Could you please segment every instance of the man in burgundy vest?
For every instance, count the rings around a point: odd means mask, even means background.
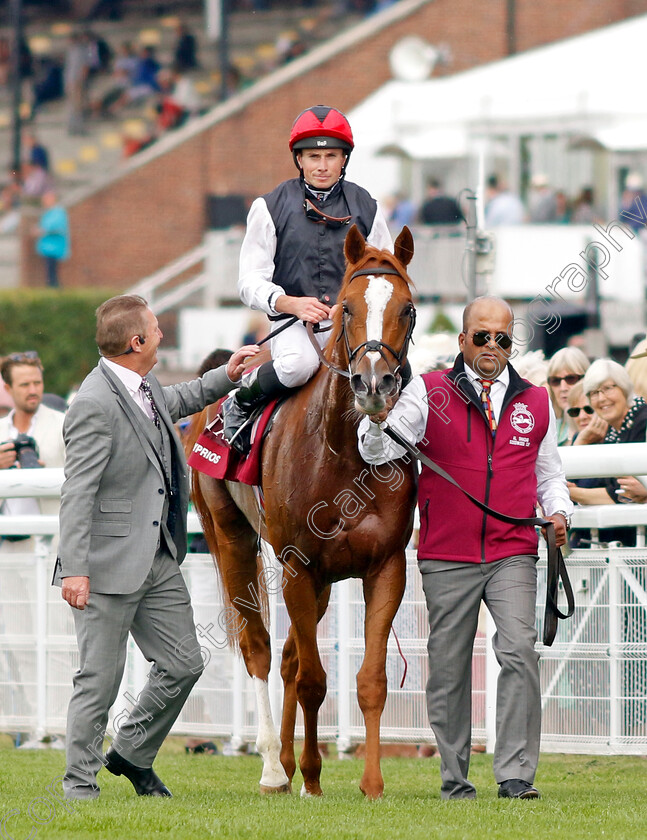
[[[534,528],[509,525],[481,512],[458,489],[422,465],[419,483],[420,532],[418,559],[429,612],[429,678],[427,686],[428,715],[441,753],[442,799],[475,798],[475,788],[468,780],[471,741],[471,658],[481,600],[486,604],[497,627],[493,645],[501,669],[498,680],[494,771],[500,797],[528,799],[540,796],[533,784],[539,755],[541,704],[535,622],[537,535]],[[505,300],[484,296],[466,306],[459,342],[460,351],[451,370],[414,377],[388,416],[388,425],[446,470],[463,488],[495,510],[517,517],[533,517],[538,502],[546,518],[554,522],[558,545],[564,544],[572,507],[557,447],[556,426],[547,391],[520,378],[511,365],[513,313]],[[360,453],[369,464],[380,464],[403,456],[405,450],[382,433],[387,414],[362,419],[358,432]]]

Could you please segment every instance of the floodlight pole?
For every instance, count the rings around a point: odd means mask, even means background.
[[[12,96],[12,165],[15,170],[19,171],[21,164],[21,116],[20,112],[22,100],[22,81],[21,50],[23,37],[22,0],[11,0],[11,18],[13,33],[13,47],[11,57]]]
[[[221,82],[220,87],[220,101],[225,101],[228,97],[229,54],[228,10],[228,0],[220,0],[220,34],[219,45],[220,67]]]

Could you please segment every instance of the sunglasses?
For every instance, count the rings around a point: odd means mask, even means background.
[[[478,331],[473,333],[472,340],[475,346],[482,347],[489,343],[492,338],[491,334],[485,331]],[[501,349],[506,350],[510,348],[512,344],[512,339],[507,333],[497,333],[494,339],[496,343]]]
[[[39,358],[36,351],[27,351],[20,353],[15,353],[11,354],[6,357],[10,361],[15,362],[19,362],[36,360]]]
[[[352,219],[352,215],[340,217],[334,217],[324,213],[316,207],[309,198],[305,198],[304,203],[304,210],[307,218],[316,222],[325,224],[332,229],[337,229],[349,224]]]
[[[586,405],[581,407],[569,407],[567,410],[567,415],[572,418],[577,418],[583,410],[587,415],[594,415],[594,410],[590,405]]]
[[[567,385],[572,386],[583,379],[583,375],[574,374],[570,374],[562,377],[554,376],[548,377],[547,382],[552,387],[559,387],[562,381],[566,383]]]

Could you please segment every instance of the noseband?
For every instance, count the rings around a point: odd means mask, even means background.
[[[346,326],[348,313],[343,302],[342,327],[338,341],[343,336],[348,358],[348,370],[344,370],[335,366],[325,358],[314,336],[315,326],[307,322],[306,327],[311,341],[321,361],[330,369],[336,373],[349,379],[351,378],[350,366],[361,351],[364,351],[360,359],[369,352],[376,352],[380,354],[394,376],[398,377],[401,366],[407,354],[416,320],[416,310],[412,303],[408,310],[409,322],[403,345],[399,352],[383,341],[374,339],[362,343],[353,349],[350,346]],[[358,276],[377,275],[401,275],[397,269],[388,266],[359,269],[350,276],[349,283]],[[397,367],[392,371],[384,351],[387,350],[397,361]]]

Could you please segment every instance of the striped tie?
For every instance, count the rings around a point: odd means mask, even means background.
[[[497,423],[490,395],[490,390],[495,380],[479,379],[482,386],[481,399],[489,424],[493,437],[497,428]]]

